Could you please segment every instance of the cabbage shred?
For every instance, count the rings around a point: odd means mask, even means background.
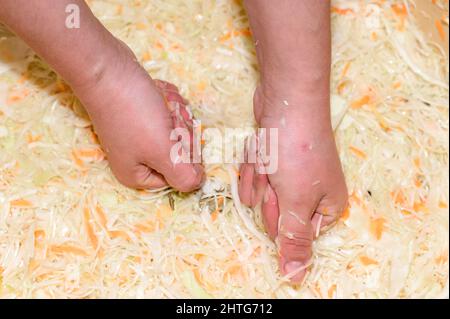
[[[332,110],[336,137],[350,191],[350,205],[339,223],[315,242],[313,263],[302,287],[292,287],[278,273],[275,245],[265,238],[259,211],[241,206],[236,196],[236,167],[231,165],[206,165],[208,180],[202,189],[190,195],[181,195],[171,189],[155,191],[134,191],[121,186],[113,177],[84,110],[65,83],[19,40],[4,28],[0,28],[0,297],[88,298],[137,297],[174,297],[375,298],[448,297],[448,59],[439,47],[429,42],[414,22],[412,1],[333,1],[333,19]],[[90,0],[89,5],[105,26],[131,47],[146,70],[154,77],[174,82],[191,102],[193,113],[207,127],[254,127],[251,104],[253,92],[258,79],[254,49],[245,13],[238,1]],[[436,1],[444,10],[443,24],[448,27],[448,1]]]

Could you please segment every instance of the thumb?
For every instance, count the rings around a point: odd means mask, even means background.
[[[172,165],[173,167],[162,172],[165,178],[169,185],[178,190],[182,192],[190,192],[195,190],[199,188],[202,184],[204,180],[204,172],[202,166],[198,164],[193,164],[180,163]]]
[[[278,233],[277,240],[280,256],[280,267],[282,273],[290,277],[291,281],[298,283],[304,278],[307,269],[311,261],[312,253],[312,244],[314,236],[311,220],[312,205],[304,205],[305,201],[294,201],[287,199],[279,199],[280,215],[278,223]],[[302,202],[302,205],[297,204]]]

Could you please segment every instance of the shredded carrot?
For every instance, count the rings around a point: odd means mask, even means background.
[[[34,205],[31,202],[25,199],[18,199],[10,202],[11,207],[24,208],[32,207]]]
[[[152,57],[151,58],[151,54],[147,51],[145,52],[144,52],[142,56],[142,60],[145,62],[150,61]]]
[[[200,81],[197,85],[197,89],[200,91],[204,91],[205,90],[207,85],[205,81]]]
[[[24,84],[27,79],[29,79],[29,74],[28,72],[24,72],[21,76],[17,82],[19,84]]]
[[[447,202],[446,204],[444,201],[439,201],[438,207],[441,208],[445,209],[448,208]]]
[[[179,244],[184,241],[184,237],[179,235],[178,234],[175,238],[176,245],[177,244]]]
[[[440,19],[436,19],[435,22],[436,30],[437,28],[440,37],[442,41],[445,41],[446,37],[446,33],[443,26],[441,21]]]
[[[372,31],[371,34],[371,39],[372,41],[376,41],[378,38],[378,36],[376,32],[374,31]]]
[[[337,91],[341,96],[343,92],[348,83],[347,81],[343,81],[339,83],[337,87]]]
[[[347,206],[343,212],[341,216],[341,220],[344,221],[348,220],[348,219],[350,216],[350,208],[348,204]]]
[[[395,15],[397,15],[400,19],[397,29],[400,31],[404,31],[405,29],[405,21],[408,14],[407,8],[406,7],[404,3],[400,4],[395,4],[391,5],[391,7]]]
[[[104,154],[102,150],[100,148],[97,148],[93,149],[80,149],[74,150],[75,153],[78,158],[89,158],[93,159],[100,160],[104,158]]]
[[[116,6],[116,14],[118,15],[122,14],[123,10],[123,5],[119,4]]]
[[[173,213],[173,212],[172,208],[168,205],[160,205],[157,210],[156,215],[156,217],[161,227],[164,227],[164,224],[167,218],[168,219]]]
[[[413,204],[413,210],[418,213],[419,212],[420,212],[428,214],[430,212],[429,210],[426,206],[424,201],[418,201]]]
[[[55,253],[58,254],[63,254],[67,253],[76,255],[81,256],[89,256],[89,255],[86,251],[81,248],[74,246],[66,244],[61,244],[63,245],[54,245],[50,247],[50,250]]]
[[[224,202],[224,198],[223,197],[219,197],[217,201],[217,209],[212,212],[211,215],[211,219],[213,222],[217,219],[219,214],[222,209],[221,205],[222,206]]]
[[[135,232],[140,233],[140,232],[145,233],[150,233],[154,231],[156,227],[152,221],[148,221],[143,223],[135,225],[134,224],[134,228]]]
[[[418,174],[417,173],[414,179],[414,185],[418,188],[422,187],[422,182],[420,178],[420,175]]]
[[[337,288],[337,286],[338,285],[334,284],[328,289],[328,298],[333,298]]]
[[[27,136],[27,140],[28,144],[30,144],[40,141],[42,137],[42,135],[34,135],[31,133],[30,132]]]
[[[370,96],[368,95],[366,95],[360,98],[361,99],[356,100],[351,103],[351,107],[354,109],[358,109],[365,105],[369,104],[371,100]]]
[[[365,266],[374,265],[378,265],[378,262],[377,261],[366,256],[360,256],[359,258],[361,263]]]
[[[344,66],[340,76],[341,79],[345,77],[347,74],[351,65],[351,61],[348,61]]]
[[[28,93],[30,93],[28,89],[24,89],[22,92],[18,93],[12,93],[8,98],[6,102],[8,106],[9,105],[10,105],[20,101],[24,98],[30,94]]]
[[[380,240],[382,236],[384,229],[385,219],[383,218],[372,219],[370,226],[370,232],[374,235],[377,240]]]
[[[28,264],[28,271],[31,273],[35,270],[40,266],[40,262],[39,261],[35,259],[31,259]]]
[[[228,29],[232,29],[233,27],[233,21],[230,17],[227,21],[227,27]]]
[[[137,24],[135,25],[138,30],[145,30],[146,28],[146,24],[142,22],[137,22],[139,23],[135,23]]]
[[[321,291],[320,286],[318,282],[315,282],[313,287],[312,287],[313,289],[322,300],[324,298]]]
[[[57,94],[60,93],[65,92],[69,90],[69,87],[64,83],[62,79],[58,78],[56,81],[56,90],[53,92]]]
[[[378,123],[382,129],[386,132],[390,132],[391,130],[391,129],[385,121],[381,116],[377,115],[378,121]]]
[[[399,89],[402,85],[402,83],[398,81],[394,83],[393,83],[392,87],[395,89]]]
[[[217,208],[215,211],[211,213],[211,219],[214,223],[216,221],[218,217],[219,211]]]
[[[333,6],[331,8],[331,12],[334,13],[341,15],[345,15],[350,14],[355,12],[352,9],[346,8],[345,9]]]
[[[407,9],[404,3],[400,4],[395,4],[391,5],[391,8],[396,15],[401,17],[405,17],[407,14]]]
[[[365,152],[354,146],[350,145],[349,147],[350,151],[354,153],[354,155],[355,155],[360,158],[365,160],[366,158],[367,160],[367,154]]]
[[[237,265],[230,266],[225,273],[231,275],[229,276],[235,277],[239,276],[240,277],[244,277],[244,272],[242,268],[242,265],[236,264]]]
[[[83,210],[83,214],[84,222],[86,233],[88,237],[89,241],[94,249],[96,249],[98,245],[98,239],[91,224],[90,218],[91,220],[91,215],[90,211],[86,206]]]
[[[244,28],[242,29],[233,31],[233,36],[240,36],[251,37],[252,35],[251,30],[248,28]]]
[[[403,192],[403,191],[399,190],[401,191],[395,192],[391,192],[391,196],[393,199],[395,204],[400,205],[405,205],[405,204],[407,200]]]
[[[356,202],[355,203],[360,206],[364,204],[363,202],[355,192],[354,191],[350,194],[349,199],[350,203]]]
[[[448,261],[448,252],[443,254],[442,254],[436,258],[435,259],[435,263],[439,265],[443,264]]]
[[[89,129],[89,133],[91,141],[95,144],[100,145],[100,142],[97,135],[94,131],[92,125]]]
[[[104,211],[100,205],[96,205],[95,210],[99,220],[100,225],[105,229],[107,229],[107,219]]]
[[[231,39],[232,35],[232,33],[230,32],[225,33],[223,36],[222,35],[219,39],[219,42],[222,43],[223,43]]]
[[[43,246],[43,243],[45,239],[45,231],[40,229],[34,231],[34,244],[35,248],[38,248]]]
[[[80,159],[75,151],[72,151],[72,156],[73,160],[77,167],[82,168],[83,170],[84,166],[84,162]]]
[[[421,165],[421,159],[419,157],[415,157],[413,160],[413,164],[414,162],[415,167],[420,169]]]

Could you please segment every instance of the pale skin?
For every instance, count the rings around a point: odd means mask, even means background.
[[[305,0],[246,0],[245,5],[249,15],[261,71],[261,82],[255,93],[254,108],[256,121],[262,127],[279,128],[279,170],[269,176],[255,174],[251,164],[241,166],[240,196],[243,203],[253,206],[260,202],[269,235],[276,240],[280,255],[280,267],[282,274],[294,274],[290,279],[295,283],[301,282],[307,270],[297,271],[309,263],[312,255],[311,245],[318,226],[325,227],[336,221],[346,205],[347,191],[331,127],[329,104],[330,49],[329,1]],[[21,37],[70,85],[89,113],[113,171],[120,182],[129,187],[144,189],[152,189],[169,185],[181,191],[187,192],[197,189],[204,180],[203,168],[197,164],[173,164],[169,155],[174,142],[169,140],[170,132],[174,127],[189,127],[189,120],[183,107],[186,103],[173,85],[152,79],[135,60],[135,56],[127,46],[112,36],[94,16],[82,0],[0,0],[0,20]],[[67,15],[65,9],[68,4],[77,4],[81,10],[81,29],[66,29],[65,22]],[[178,102],[183,118],[175,117],[174,107]]]

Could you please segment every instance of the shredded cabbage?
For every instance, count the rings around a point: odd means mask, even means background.
[[[234,165],[207,165],[208,184],[194,194],[183,195],[168,189],[153,191],[134,191],[121,186],[111,174],[85,113],[66,84],[18,39],[0,26],[0,297],[73,298],[174,297],[268,298],[435,298],[448,297],[448,187],[448,57],[418,29],[410,12],[415,9],[412,1],[346,1],[333,1],[333,39],[332,94],[333,124],[350,192],[350,206],[336,227],[321,236],[314,244],[314,257],[305,282],[301,287],[290,286],[278,272],[276,248],[265,236],[259,211],[241,206],[236,193],[237,181]],[[193,114],[207,127],[253,127],[252,96],[258,79],[254,46],[248,32],[248,21],[238,1],[181,0],[90,0],[89,5],[105,26],[132,48],[147,71],[154,77],[174,82],[191,101]],[[446,11],[442,23],[448,27],[448,1],[436,1]]]

